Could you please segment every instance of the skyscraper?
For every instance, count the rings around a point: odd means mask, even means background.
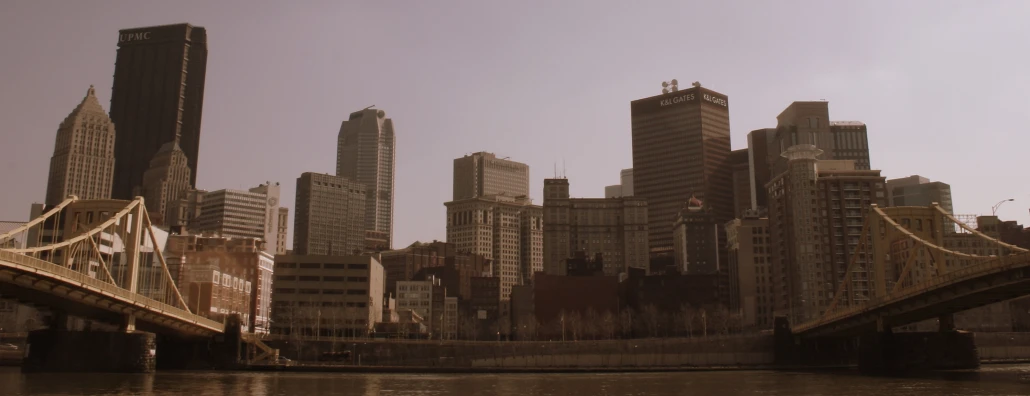
[[[533,204],[529,197],[512,197],[501,194],[449,202],[445,203],[447,210],[447,242],[455,245],[459,251],[482,255],[491,260],[492,266],[492,276],[500,278],[501,300],[508,301],[513,286],[528,283],[535,272],[543,271],[543,211],[541,207]]]
[[[342,122],[338,137],[337,162],[337,176],[346,178],[353,182],[363,184],[367,196],[364,202],[365,217],[363,229],[383,233],[388,237],[387,248],[392,245],[392,237],[395,161],[395,137],[392,119],[386,118],[384,111],[370,108],[351,113],[348,120]]]
[[[353,182],[345,178],[324,174],[305,172],[297,180],[294,221],[295,227],[293,253],[299,255],[349,255],[362,251],[364,247],[366,211],[366,196],[365,185]]]
[[[609,198],[628,197],[633,196],[633,168],[620,170],[620,184],[607,186],[605,188],[605,198]]]
[[[179,138],[179,145],[184,153],[191,171],[190,186],[196,186],[197,167],[207,55],[206,29],[186,24],[178,24],[120,30],[112,91],[110,116],[116,125],[114,183],[112,197],[118,199],[131,199],[134,189],[142,185],[143,175],[150,162],[163,145]]]
[[[769,204],[766,185],[772,178],[786,170],[787,159],[782,154],[795,145],[803,144],[816,146],[821,152],[818,160],[853,160],[855,170],[871,170],[866,124],[859,121],[830,121],[828,113],[828,101],[794,101],[777,116],[777,127],[756,130],[749,133],[748,140],[749,162],[753,201],[753,209],[764,208]]]
[[[646,198],[648,202],[649,236],[651,253],[672,251],[673,223],[678,212],[692,195],[703,201],[712,208],[718,222],[724,223],[733,217],[733,195],[732,180],[727,158],[730,154],[730,131],[727,96],[702,87],[696,83],[691,88],[633,101],[631,107],[633,158],[633,195]]]
[[[784,153],[786,170],[776,176],[768,183],[769,217],[773,279],[785,282],[776,288],[785,291],[785,297],[776,301],[776,310],[790,313],[791,323],[802,323],[819,317],[828,307],[845,276],[850,263],[854,259],[857,266],[853,270],[851,296],[856,301],[869,300],[872,287],[871,256],[855,251],[863,232],[863,225],[872,204],[883,206],[886,202],[885,181],[878,170],[858,170],[853,160],[818,160],[821,151],[813,145],[800,144],[788,148]]]
[[[286,242],[288,229],[289,208],[285,207],[279,207],[277,215],[278,217],[278,227],[276,247],[276,255],[287,254]]]
[[[731,171],[732,178],[734,210],[733,218],[741,218],[744,212],[752,208],[752,198],[751,181],[749,163],[749,149],[740,149],[731,151],[728,161]]]
[[[191,173],[187,163],[188,160],[176,141],[165,143],[151,161],[149,168],[145,171],[142,185],[134,189],[134,195],[143,196],[145,205],[154,224],[169,225],[169,221],[179,217],[169,211],[180,211],[178,203],[181,198],[190,188],[190,177]]]
[[[499,194],[503,194],[514,197],[521,196],[529,196],[529,165],[509,160],[506,158],[498,159],[495,154],[486,152],[477,152],[454,160],[453,200],[459,200]]]
[[[45,204],[56,205],[62,201],[69,195],[75,195],[82,199],[110,199],[115,162],[114,150],[115,142],[115,126],[97,100],[93,86],[90,86],[85,97],[60,125],[57,131],[54,152],[51,159]]]

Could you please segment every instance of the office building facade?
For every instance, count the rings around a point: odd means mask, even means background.
[[[852,160],[817,160],[822,151],[811,145],[797,145],[784,152],[787,170],[777,176],[768,184],[770,236],[773,253],[773,277],[786,279],[787,298],[777,302],[775,309],[790,313],[791,323],[803,323],[819,317],[829,305],[845,276],[852,257],[857,254],[856,267],[853,271],[850,290],[855,301],[868,301],[872,289],[871,258],[856,252],[865,219],[869,214],[871,204],[886,206],[885,180],[878,170],[857,170]]]
[[[591,257],[600,254],[603,258],[603,271],[605,275],[616,275],[627,272],[628,268],[640,268],[647,272],[649,256],[647,200],[637,197],[607,198],[570,198],[568,178],[544,179],[544,201],[543,206],[544,242],[543,247],[545,272],[554,275],[567,275],[564,262],[579,252]]]
[[[114,173],[115,159],[114,151],[116,134],[114,124],[96,98],[94,87],[90,86],[85,97],[59,126],[56,136],[53,155],[51,159],[45,203],[49,205],[57,205],[70,195],[74,195],[81,199],[110,199]]]
[[[338,256],[290,254],[275,256],[272,302],[272,334],[333,337],[340,336],[367,336],[375,323],[382,321],[384,295],[383,268],[378,259],[372,256]]]
[[[500,290],[502,300],[508,301],[512,286],[528,283],[535,272],[543,271],[543,208],[533,204],[529,197],[512,197],[505,195],[496,195],[444,203],[447,209],[447,242],[455,245],[458,250],[469,253],[482,255],[491,262],[491,275],[500,279]]]
[[[268,182],[247,190],[238,190],[228,189],[206,192],[202,192],[199,214],[187,227],[191,232],[210,235],[239,238],[256,238],[266,241],[266,248],[269,253],[275,254],[280,243],[279,238],[285,238],[285,233],[280,232],[279,215],[279,203],[280,187],[278,183]]]
[[[449,290],[448,294],[466,300],[471,299],[471,290],[470,281],[471,277],[483,276],[490,273],[490,262],[483,255],[467,253],[452,243],[435,241],[428,243],[416,242],[405,248],[381,252],[381,261],[384,267],[387,291],[396,290],[395,284],[399,281],[418,280],[422,274],[427,278],[431,276],[440,280],[443,286]]]
[[[132,192],[143,183],[143,175],[151,160],[164,144],[178,140],[191,171],[190,186],[196,185],[201,124],[207,57],[207,37],[205,28],[186,24],[179,24],[120,30],[112,90],[110,116],[116,126],[114,182],[112,196],[116,199],[131,199]]]
[[[712,210],[696,197],[691,197],[683,208],[678,214],[673,227],[673,247],[675,264],[679,272],[685,274],[708,274],[720,272],[720,226]]]
[[[768,218],[759,217],[755,211],[748,211],[740,218],[727,223],[726,227],[730,272],[735,279],[735,287],[740,308],[742,327],[747,328],[769,329],[773,326],[775,300],[787,297],[777,294],[783,292],[784,279],[774,277],[771,257]]]
[[[628,169],[623,169],[620,173],[620,184],[607,186],[605,188],[605,198],[613,198],[633,196],[633,168]]]
[[[728,160],[731,171],[733,194],[733,218],[740,218],[744,212],[752,208],[752,196],[749,157],[749,149],[741,149],[732,151]]]
[[[928,206],[936,201],[948,213],[954,214],[952,197],[950,185],[942,182],[930,182],[927,178],[918,175],[888,180],[886,182],[889,206]]]
[[[337,157],[337,176],[349,179],[352,182],[363,184],[366,197],[364,204],[365,216],[365,223],[362,229],[385,233],[388,240],[387,249],[392,246],[393,214],[395,162],[395,135],[392,119],[386,118],[383,110],[365,109],[350,114],[348,120],[342,122],[338,136]]]
[[[234,313],[240,314],[249,332],[265,334],[269,333],[271,322],[271,306],[274,256],[266,251],[266,242],[260,239],[211,237],[192,235],[171,235],[163,252],[171,273],[190,309],[204,316],[219,319]]]
[[[350,255],[363,250],[366,225],[366,186],[342,177],[309,172],[303,174],[297,179],[294,224],[294,237],[293,250],[295,254],[304,255],[316,254],[321,255]]]
[[[287,250],[286,240],[287,240],[289,217],[289,208],[280,206],[277,213],[278,219],[278,227],[276,243],[276,254],[279,255],[286,254]]]
[[[691,88],[631,102],[633,161],[633,196],[644,197],[648,203],[649,235],[651,251],[672,251],[672,224],[684,201],[693,195],[710,204],[717,218],[724,223],[733,217],[732,181],[727,159],[730,153],[730,133],[728,100],[726,96],[696,84]]]
[[[828,101],[795,101],[777,116],[777,127],[752,131],[749,135],[749,163],[755,204],[752,208],[765,208],[768,204],[766,184],[774,177],[785,171],[787,160],[782,154],[792,147],[798,145],[811,145],[821,150],[818,160],[852,160],[856,170],[870,170],[871,166],[866,125],[859,121],[833,121],[829,120]]]
[[[497,158],[495,154],[486,152],[477,152],[454,160],[453,201],[502,194],[514,197],[523,196],[529,196],[529,169],[528,165],[504,158]]]

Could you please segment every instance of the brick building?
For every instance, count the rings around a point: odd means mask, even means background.
[[[219,320],[229,313],[240,313],[249,331],[257,333],[268,333],[270,329],[273,267],[274,257],[265,251],[265,241],[253,238],[230,238],[189,235],[170,235],[164,253],[169,269],[187,303],[194,312]]]

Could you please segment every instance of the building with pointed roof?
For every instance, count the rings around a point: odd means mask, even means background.
[[[182,194],[190,189],[191,172],[186,154],[180,149],[177,139],[162,145],[151,161],[149,167],[144,173],[142,186],[134,195],[143,196],[146,207],[154,224],[165,225],[165,219],[177,218],[168,212],[172,207],[178,210],[178,206],[171,205],[178,200]]]
[[[56,136],[54,151],[51,161],[45,202],[48,206],[58,204],[71,194],[83,199],[110,199],[111,195],[115,158],[114,154],[115,126],[96,97],[92,84],[83,99],[59,126]]]

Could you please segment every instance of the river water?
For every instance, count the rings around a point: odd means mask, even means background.
[[[733,371],[715,372],[604,374],[488,374],[442,375],[234,372],[160,372],[156,374],[21,374],[17,368],[0,368],[0,396],[23,395],[245,395],[258,396],[281,395],[411,395],[510,395],[529,396],[562,395],[822,395],[845,396],[851,395],[898,396],[973,396],[1030,395],[1030,365],[987,365],[977,372],[939,374],[902,378],[867,377],[850,371],[818,372]]]

